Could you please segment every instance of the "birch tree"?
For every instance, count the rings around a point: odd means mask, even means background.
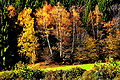
[[[69,24],[70,26],[70,22],[69,15],[70,15],[64,7],[64,6],[61,5],[60,2],[58,2],[56,7],[55,5],[51,11],[51,14],[54,19],[54,23],[56,26],[56,37],[57,37],[59,41],[59,45],[60,57],[62,56],[63,52],[63,46],[64,40],[63,42],[63,37],[69,35],[68,33],[66,34]]]
[[[52,7],[51,5],[46,2],[44,6],[42,7],[44,8],[36,9],[35,17],[36,17],[37,26],[40,32],[45,33],[45,35],[49,49],[51,56],[53,53],[52,48],[50,43],[49,36],[49,32],[50,32],[48,28],[48,27],[51,23],[52,22],[52,18],[49,12],[50,12],[50,11]]]

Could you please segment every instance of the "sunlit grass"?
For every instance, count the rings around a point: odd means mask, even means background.
[[[49,68],[41,69],[39,70],[46,71],[50,71],[63,70],[69,70],[73,68],[77,68],[75,67],[84,69],[88,70],[93,69],[91,68],[95,65],[93,64],[84,64],[82,65],[71,65],[59,67]]]
[[[81,68],[87,70],[91,70],[94,66],[96,64],[84,64],[80,65],[73,65],[63,66],[50,68],[43,68],[39,70],[46,71],[50,71],[63,70],[69,70],[73,68],[77,68],[75,67]],[[108,64],[106,63],[95,63],[98,64],[103,65],[104,64]],[[116,62],[119,64],[120,66],[120,62]]]
[[[80,65],[69,65],[56,67],[46,68],[38,68],[38,70],[45,71],[50,71],[63,70],[71,70],[73,68],[81,68],[87,70],[91,70],[94,66],[96,64],[84,64]],[[7,75],[12,73],[13,72],[19,72],[16,70],[13,70],[9,71],[4,71],[0,72],[0,76],[7,74]],[[104,64],[108,64],[106,63],[96,63],[101,65]],[[118,63],[119,66],[120,64],[120,62],[116,62]],[[34,66],[28,68],[33,69],[32,67]]]

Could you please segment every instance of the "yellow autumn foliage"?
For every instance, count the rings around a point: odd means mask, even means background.
[[[70,25],[70,18],[69,20],[70,13],[68,12],[67,11],[64,7],[65,6],[62,6],[58,1],[57,6],[54,6],[52,10],[50,12],[51,15],[54,19],[55,26],[56,25],[60,24],[59,23],[60,21],[61,26],[66,25]]]
[[[37,24],[38,25],[43,25],[41,26],[48,25],[51,23],[52,18],[49,13],[49,11],[48,13],[45,9],[44,11],[44,8],[39,8],[41,9],[36,9],[36,13],[35,13]]]
[[[9,13],[9,18],[11,18],[15,16],[16,16],[17,12],[14,6],[13,5],[9,5],[6,9]]]
[[[19,25],[23,27],[23,30],[21,34],[19,35],[18,40],[18,47],[22,48],[18,51],[22,54],[26,54],[25,55],[30,57],[31,58],[31,62],[34,63],[36,59],[36,55],[37,49],[39,45],[37,41],[38,41],[38,39],[35,35],[34,24],[34,18],[33,18],[29,15],[32,13],[32,9],[28,8],[29,9],[24,9],[23,11],[19,13],[18,18]]]

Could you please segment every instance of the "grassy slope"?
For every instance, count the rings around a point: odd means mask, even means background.
[[[73,68],[77,67],[88,70],[93,69],[91,68],[95,65],[93,64],[84,64],[80,65],[74,65],[62,66],[50,68],[40,68],[42,69],[38,68],[38,70],[45,71],[49,71],[62,70],[69,70]],[[13,70],[9,71],[4,71],[0,72],[0,76],[7,74],[5,75],[7,75],[13,72],[19,72],[16,70]],[[120,66],[120,62],[116,62],[119,64]],[[105,63],[99,63],[102,64],[107,64]],[[28,68],[33,69],[32,67],[34,66]]]
[[[94,66],[94,64],[82,64],[82,65],[66,65],[66,66],[53,67],[53,68],[37,68],[38,70],[41,70],[41,71],[71,70],[72,68],[78,67],[88,70],[92,69],[93,66]],[[2,76],[2,77],[5,77],[11,75],[11,73],[13,73],[13,72],[18,72],[18,70],[11,70],[11,71],[2,71],[2,72],[0,72],[0,77]],[[28,68],[33,69],[33,67],[39,66],[38,65],[28,66]],[[4,75],[4,76],[3,76]]]
[[[95,65],[93,64],[85,64],[81,65],[71,65],[59,67],[50,68],[40,69],[43,71],[48,71],[53,70],[51,71],[60,70],[69,70],[73,68],[77,67],[88,70],[93,69],[91,68]]]
[[[48,71],[53,70],[51,71],[60,70],[69,70],[73,68],[77,68],[75,67],[80,68],[87,70],[91,70],[94,65],[95,64],[83,64],[81,65],[71,65],[60,67],[49,68],[41,69],[40,70],[44,71]],[[106,64],[104,63],[99,63],[102,64]]]
[[[69,70],[76,67],[88,70],[92,69],[92,67],[96,64],[84,64],[80,65],[71,65],[63,66],[55,67],[51,68],[53,67],[49,68],[37,68],[40,70],[45,71],[49,71],[62,70]],[[99,63],[97,64],[103,65],[104,64],[108,64],[106,63]],[[119,64],[120,66],[120,62],[116,62]],[[31,66],[30,68],[32,69]]]

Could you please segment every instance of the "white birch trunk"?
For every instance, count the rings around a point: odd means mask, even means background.
[[[72,33],[73,36],[72,47],[71,53],[73,53],[74,49],[75,39],[75,23],[73,23],[73,35]]]

